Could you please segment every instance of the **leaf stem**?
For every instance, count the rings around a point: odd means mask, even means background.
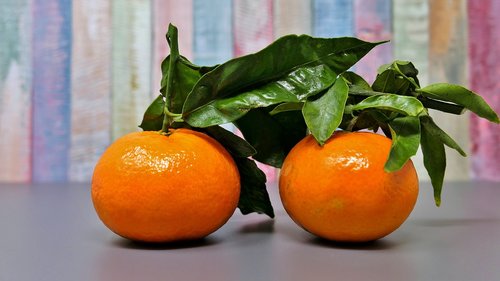
[[[175,68],[176,63],[180,56],[179,54],[178,41],[178,30],[174,25],[170,24],[168,30],[166,38],[170,48],[170,57],[168,75],[166,85],[165,94],[164,96],[165,100],[163,112],[164,112],[164,118],[162,127],[161,131],[168,134],[171,126],[173,122],[177,121],[179,114],[175,114],[170,111],[172,100],[172,93]]]
[[[466,109],[462,106],[450,103],[439,101],[420,96],[418,98],[425,107],[428,108],[433,109],[452,114],[459,115],[463,114],[465,110]]]
[[[401,75],[415,87],[415,89],[419,89],[420,87],[415,81],[407,76],[400,70],[397,62],[394,62],[393,65],[395,70]]]

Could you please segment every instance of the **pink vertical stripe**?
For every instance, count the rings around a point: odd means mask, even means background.
[[[233,30],[234,38],[234,56],[240,56],[255,52],[263,48],[273,41],[273,0],[235,0],[233,3],[233,12],[234,26]]]
[[[392,39],[392,21],[391,0],[374,0],[370,1],[354,0],[354,22],[355,36],[366,41],[374,42]],[[369,81],[370,83],[374,81],[377,73],[377,70],[380,65],[389,63],[393,60],[392,43],[387,43],[383,45],[378,46],[363,58],[356,66],[356,72]]]
[[[498,51],[500,48],[500,28],[498,28],[500,20],[500,2],[495,0],[484,0],[482,1],[468,1],[469,37],[469,62],[470,84],[471,88],[482,96],[492,107],[498,113],[500,113],[500,85],[499,81],[500,71],[500,54]],[[478,179],[482,179],[500,181],[500,126],[489,122],[472,115],[470,131],[472,139],[472,168],[473,176]]]

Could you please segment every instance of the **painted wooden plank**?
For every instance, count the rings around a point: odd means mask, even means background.
[[[111,134],[111,75],[110,71],[111,61],[111,5],[108,1],[92,0],[74,0],[73,5],[73,34],[71,74],[71,141],[70,157],[69,180],[81,182],[90,181],[95,164],[104,150],[110,144]]]
[[[273,0],[233,0],[233,13],[234,55],[238,57],[246,54],[253,53],[265,47],[273,41]]]
[[[429,83],[440,82],[446,82],[463,85],[467,85],[467,59],[467,41],[466,0],[450,0],[448,1],[430,1],[429,12],[430,12],[429,23],[430,29],[429,34],[430,38],[429,53]],[[439,126],[454,138],[463,148],[468,154],[469,146],[469,134],[468,136],[469,114],[460,115],[460,116],[447,114],[437,111],[430,111],[431,116],[435,119]],[[466,180],[470,178],[469,173],[469,158],[464,158],[454,151],[448,148],[447,153],[447,160],[446,179],[451,180]]]
[[[428,84],[428,71],[429,41],[429,5],[427,0],[408,0],[404,1],[393,1],[393,28],[394,38],[393,42],[394,54],[395,59],[402,60],[411,60],[419,70],[419,79],[422,85]]]
[[[276,38],[290,34],[312,34],[312,15],[311,0],[275,0],[274,5],[274,33]]]
[[[169,50],[165,35],[167,31],[168,25],[170,23],[174,24],[179,29],[179,47],[181,55],[182,55],[192,61],[193,55],[193,7],[192,0],[176,1],[178,0],[152,0],[153,2],[152,16],[154,21],[153,28],[153,56],[152,71],[153,75],[152,86],[153,93],[159,93],[161,78],[161,63],[168,54]]]
[[[388,40],[392,40],[392,2],[389,0],[376,0],[370,1],[354,0],[354,35],[357,37],[366,41],[374,42]],[[386,44],[378,46],[365,56],[361,61],[356,64],[356,72],[368,81],[372,83],[376,77],[377,71],[380,65],[390,63],[393,59],[393,55],[392,44],[386,42]]]
[[[70,70],[71,48],[71,28],[72,24],[71,13],[71,1],[65,0],[33,0],[34,9],[33,36],[33,89],[33,126],[32,181],[37,182],[67,181],[68,177],[70,137]]]
[[[422,85],[428,85],[429,55],[429,5],[427,0],[413,0],[399,1],[393,1],[393,50],[395,59],[412,61],[419,71],[419,80]],[[424,181],[430,181],[423,163],[423,157],[420,149],[417,154],[413,159],[414,164],[420,179]]]
[[[500,28],[498,28],[500,20],[500,2],[495,0],[485,0],[481,1],[468,1],[469,57],[469,62],[470,84],[471,88],[483,96],[483,97],[493,108],[498,113],[500,113],[500,85],[499,81],[500,73],[500,54],[498,51],[500,44]],[[470,132],[472,139],[472,156],[471,154],[473,176],[477,179],[500,181],[500,132],[499,125],[491,123],[485,120],[472,115],[471,120]]]
[[[353,3],[351,0],[313,0],[313,35],[319,37],[329,37],[352,36],[354,32]]]
[[[139,130],[138,126],[142,119],[145,110],[152,100],[153,94],[151,90],[151,67],[152,59],[151,52],[152,48],[151,3],[149,0],[133,0],[129,1],[115,0],[112,3],[112,25],[113,29],[112,40],[112,132],[112,140],[130,132]]]
[[[0,96],[0,153],[2,160],[0,164],[0,182],[26,182],[31,180],[31,159],[30,155],[31,143],[31,36],[32,8],[28,0],[8,0],[1,3],[0,8]]]
[[[233,54],[232,19],[232,0],[215,0],[211,1],[199,0],[193,0],[194,38],[194,43],[193,53],[195,63],[202,65],[212,65],[220,63],[232,58]]]

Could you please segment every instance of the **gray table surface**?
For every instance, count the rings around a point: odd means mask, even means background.
[[[92,207],[88,184],[55,184],[33,185],[0,184],[0,281],[118,280],[312,280],[500,280],[500,187],[498,183],[479,182],[461,183],[447,182],[444,187],[443,204],[439,209],[433,205],[431,189],[428,184],[422,184],[417,206],[407,221],[396,232],[376,242],[362,245],[350,245],[331,243],[316,238],[296,226],[286,215],[279,201],[275,186],[269,187],[277,215],[274,221],[257,214],[242,216],[238,211],[224,227],[200,242],[171,245],[148,246],[130,242],[113,234],[99,221]]]

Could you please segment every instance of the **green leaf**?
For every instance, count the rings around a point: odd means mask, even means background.
[[[227,149],[233,157],[240,157],[246,158],[255,155],[257,151],[248,142],[231,132],[219,126],[212,126],[203,129],[202,131],[206,133],[215,139]]]
[[[386,161],[384,169],[388,172],[392,172],[401,169],[410,158],[415,155],[418,149],[420,141],[420,121],[418,117],[412,116],[406,116],[402,117],[398,117],[390,121],[388,125],[391,133],[392,143],[390,153],[387,161]]]
[[[307,100],[304,105],[302,111],[304,118],[308,128],[316,140],[320,145],[324,144],[338,127],[342,120],[344,109],[347,99],[349,89],[344,79],[337,79],[333,85],[328,90],[325,94],[318,98],[313,100]]]
[[[379,123],[377,119],[372,115],[377,112],[377,111],[367,110],[362,112],[358,115],[354,116],[350,114],[344,114],[342,122],[339,126],[342,130],[351,131],[357,131],[365,129],[369,129],[375,131],[377,131],[379,127]]]
[[[165,104],[163,95],[160,94],[152,103],[147,109],[143,117],[143,119],[139,127],[146,131],[158,131],[162,129],[163,122],[164,118],[164,114],[163,109]]]
[[[366,96],[364,97],[379,95],[383,95],[388,93],[380,92],[379,92],[372,90],[364,89],[355,85],[351,85],[350,87],[349,85],[349,96]]]
[[[270,115],[274,115],[282,112],[293,111],[302,110],[304,103],[302,102],[288,102],[277,105],[272,111],[269,112]]]
[[[432,84],[421,89],[418,92],[424,96],[434,99],[451,102],[463,106],[478,115],[492,122],[499,123],[500,121],[498,116],[488,104],[484,100],[481,96],[461,86],[452,84],[442,83],[435,83],[437,84]]]
[[[421,101],[424,106],[425,107],[429,109],[433,109],[452,114],[459,115],[463,114],[466,110],[465,107],[455,104],[447,102],[443,102],[425,97],[423,96],[418,96],[417,98]]]
[[[203,67],[195,65],[185,58],[181,56],[177,61],[175,69],[172,73],[174,78],[171,84],[172,91],[171,95],[171,111],[177,112],[181,111],[184,100],[196,82],[202,75],[205,72],[210,70],[210,67]],[[166,90],[166,86],[169,75],[170,55],[162,61],[162,73],[163,73],[160,90],[161,94],[150,104],[145,113],[142,121],[139,127],[146,131],[161,130],[164,118],[164,112]]]
[[[247,113],[250,109],[265,107],[285,102],[295,102],[304,101],[308,97],[317,94],[332,85],[338,75],[325,65],[317,65],[319,66],[302,67],[293,71],[281,78],[246,92],[239,93],[230,97],[217,99],[213,100],[206,104],[184,115],[183,118],[189,124],[196,127],[204,127],[222,124],[234,121]]]
[[[266,176],[257,166],[254,161],[247,158],[236,158],[235,160],[239,170],[241,185],[241,191],[238,206],[242,214],[248,214],[254,212],[263,213],[272,218],[275,216],[266,187]]]
[[[391,64],[390,68],[395,70],[405,79],[413,85],[413,89],[415,89],[420,88],[420,84],[417,76],[419,72],[412,63],[408,61],[404,61],[396,60]]]
[[[336,73],[340,73],[348,69],[379,43],[370,43],[354,38],[345,37],[341,38],[315,38],[305,35],[298,36],[294,35],[289,35],[279,39],[259,52],[230,60],[204,75],[197,83],[187,98],[183,108],[184,115],[188,115],[189,113],[213,100],[228,97],[276,80],[301,67],[323,65],[327,66]]]
[[[372,86],[373,91],[378,92],[390,93],[404,95],[406,94],[410,86],[410,82],[406,79],[400,76],[394,69],[388,69],[380,74],[378,74]]]
[[[345,79],[347,81],[349,88],[349,95],[370,96],[376,95],[385,94],[384,92],[378,92],[373,90],[366,80],[365,80],[360,76],[357,74],[353,72],[348,71],[341,74],[341,77]]]
[[[444,144],[440,140],[440,138],[434,135],[428,130],[429,126],[421,126],[421,145],[423,156],[424,165],[427,171],[432,183],[434,194],[435,204],[440,207],[441,201],[441,194],[444,178],[446,166],[446,157],[445,153]]]
[[[296,143],[306,136],[307,130],[301,111],[291,111],[285,112],[271,116],[266,109],[259,108],[250,111],[250,112],[236,121],[235,124],[242,133],[244,137],[258,152],[252,157],[257,161],[279,168],[281,166],[286,156]]]
[[[176,62],[174,70],[170,73],[170,60],[171,56],[169,54],[162,63],[162,79],[160,92],[164,95],[166,94],[167,84],[169,77],[169,72],[172,77],[171,84],[171,94],[169,111],[176,113],[181,113],[184,101],[191,90],[196,83],[201,77],[203,73],[207,69],[193,65],[190,61],[183,57],[179,57]]]
[[[439,127],[438,127],[430,116],[426,115],[420,117],[421,124],[424,128],[425,126],[426,131],[434,137],[438,139],[444,144],[449,147],[456,150],[459,154],[464,157],[468,156],[466,154],[460,146],[445,132]]]
[[[405,115],[412,116],[417,116],[423,113],[425,109],[422,104],[417,98],[409,96],[403,96],[392,94],[386,94],[382,95],[371,96],[356,104],[346,106],[346,110],[347,112],[373,108],[378,109],[388,110],[400,113]]]
[[[177,90],[175,85],[179,83],[176,79],[176,73],[178,69],[178,61],[180,57],[178,45],[178,32],[177,28],[173,25],[169,23],[168,30],[166,37],[167,41],[170,48],[170,54],[168,57],[168,62],[169,63],[165,62],[165,66],[166,67],[162,66],[162,74],[163,74],[161,87],[165,91],[161,93],[165,96],[165,106],[164,111],[166,115],[164,120],[162,129],[166,132],[168,128],[173,122],[169,115],[166,113],[171,112],[175,113],[177,106],[182,105],[185,99],[182,93]]]
[[[350,71],[347,71],[341,74],[341,75],[344,79],[348,81],[348,83],[349,87],[353,87],[353,86],[358,89],[361,89],[371,91],[372,89],[369,84],[364,78],[359,75],[355,73]]]
[[[375,91],[390,93],[394,93],[394,92],[390,90],[394,82],[396,75],[395,71],[391,69],[388,69],[382,72],[383,73],[378,74],[373,84],[372,85],[372,89],[377,90]]]
[[[180,55],[178,45],[178,33],[177,29],[174,25],[170,24],[166,36],[167,41],[170,48],[170,54],[163,61],[161,65],[162,75],[160,91],[165,98],[166,96],[167,107],[170,112],[178,114],[182,112],[182,108],[187,97],[198,80],[206,73],[214,69],[215,67],[198,66],[192,63],[186,58]]]
[[[377,70],[377,74],[380,74],[386,70],[391,68],[392,64],[383,64],[379,66]]]
[[[391,65],[391,68],[394,69],[398,69],[404,76],[413,78],[417,78],[417,76],[419,72],[413,64],[412,62],[408,61],[395,60]]]

